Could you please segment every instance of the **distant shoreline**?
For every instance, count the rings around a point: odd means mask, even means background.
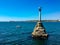
[[[1,22],[38,22],[38,20],[27,20],[25,21],[0,21]],[[60,22],[60,20],[42,20],[42,22]]]
[[[42,20],[42,22],[60,22],[60,20]],[[38,20],[29,20],[26,22],[38,22]]]

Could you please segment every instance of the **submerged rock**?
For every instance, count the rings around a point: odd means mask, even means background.
[[[16,28],[21,28],[21,26],[17,25]]]

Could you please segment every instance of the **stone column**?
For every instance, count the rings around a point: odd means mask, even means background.
[[[32,37],[35,38],[47,38],[48,36],[48,34],[47,34],[43,25],[41,21],[41,8],[39,8],[39,20],[36,25],[33,32],[32,33]]]

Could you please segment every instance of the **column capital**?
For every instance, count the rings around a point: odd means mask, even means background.
[[[41,11],[41,7],[38,7],[39,11]]]

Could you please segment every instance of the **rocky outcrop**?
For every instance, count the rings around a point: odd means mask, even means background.
[[[32,37],[35,38],[47,38],[48,36],[48,35],[45,30],[45,29],[42,24],[41,22],[38,22],[34,29],[34,31],[32,33]]]

